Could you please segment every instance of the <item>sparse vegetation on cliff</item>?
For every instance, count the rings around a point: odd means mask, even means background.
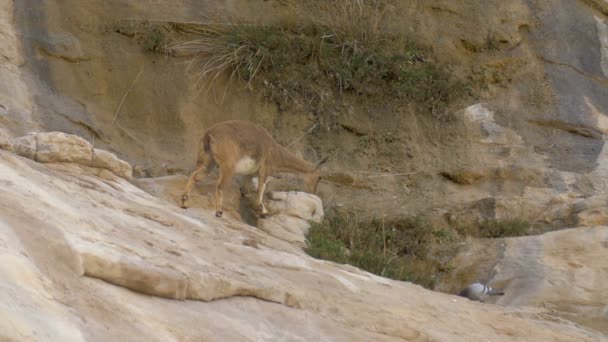
[[[313,224],[307,237],[309,242],[308,253],[314,257],[352,265],[378,275],[394,279],[413,282],[428,288],[433,288],[438,275],[450,269],[449,263],[441,261],[437,253],[439,245],[448,244],[454,240],[453,234],[446,230],[433,228],[429,223],[420,218],[415,218],[390,222],[376,219],[360,221],[355,213],[335,213],[320,224]]]
[[[409,281],[431,289],[433,288],[438,277],[452,269],[450,261],[458,249],[457,242],[462,242],[466,236],[478,238],[496,238],[522,236],[527,234],[530,225],[526,221],[514,219],[506,220],[485,220],[477,224],[461,225],[454,230],[435,227],[420,217],[395,221],[371,220],[359,220],[355,213],[334,213],[326,218],[321,224],[313,224],[307,236],[309,243],[307,253],[316,258],[352,265],[378,275],[398,280]]]
[[[383,8],[376,4],[350,0],[345,0],[325,4],[326,9],[314,12],[307,8],[299,12],[302,25],[257,25],[246,23],[222,23],[186,25],[187,37],[174,45],[173,49],[192,58],[191,69],[201,89],[217,91],[218,80],[223,82],[223,91],[236,80],[248,87],[262,90],[268,99],[277,103],[282,108],[297,106],[316,112],[323,112],[337,103],[343,94],[354,94],[363,100],[368,97],[381,98],[396,105],[413,104],[422,111],[443,119],[446,114],[446,109],[451,100],[466,93],[467,89],[464,83],[454,78],[446,67],[434,62],[430,51],[419,46],[410,38],[390,33],[382,28]],[[332,13],[331,19],[326,13]]]
[[[505,219],[501,220],[495,219],[487,219],[475,224],[460,224],[455,227],[459,234],[466,236],[470,236],[480,238],[496,238],[511,237],[524,236],[529,234],[531,226],[529,222],[519,219]]]

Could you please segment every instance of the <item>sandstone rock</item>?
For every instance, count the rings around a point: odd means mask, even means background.
[[[123,255],[115,253],[111,250],[96,247],[89,244],[85,248],[82,244],[78,245],[86,276],[97,278],[101,279],[109,283],[124,287],[139,292],[151,295],[182,300],[186,298],[188,287],[188,280],[185,274],[171,267],[164,267],[159,265],[149,264],[142,260],[130,260]]]
[[[608,225],[608,207],[603,207],[601,208],[597,208],[586,210],[576,214],[576,218],[575,223],[576,221],[577,226],[586,227],[591,227],[603,225]]]
[[[453,293],[470,281],[486,281],[493,286],[504,289],[505,295],[492,302],[510,307],[519,307],[534,306],[548,309],[551,315],[573,321],[606,334],[608,330],[608,317],[605,313],[608,309],[608,295],[603,284],[608,283],[608,274],[605,270],[608,253],[608,226],[597,226],[592,228],[575,228],[538,235],[493,241],[480,241],[478,246],[464,249],[464,254],[458,254],[454,260],[455,270],[449,284],[443,282],[439,286],[442,290]],[[456,285],[457,279],[462,279],[465,283]]]
[[[16,138],[12,140],[13,149],[17,155],[34,160],[36,156],[37,147],[36,144],[36,133],[30,133],[28,135]]]
[[[305,236],[310,226],[308,222],[292,216],[281,214],[275,214],[275,215],[262,219],[258,219],[257,225],[259,229],[274,237],[293,244],[303,248],[307,246]]]
[[[221,267],[206,269],[183,262],[197,259],[213,265],[210,255],[233,243],[242,248],[269,250],[291,247],[262,234],[252,233],[241,225],[200,215],[201,210],[187,210],[188,217],[163,210],[165,203],[125,185],[107,182],[88,169],[69,166],[70,172],[58,171],[60,185],[70,189],[73,198],[44,182],[54,179],[51,173],[30,174],[25,167],[16,176],[2,167],[2,216],[19,220],[0,230],[18,236],[6,247],[24,256],[21,264],[9,258],[3,267],[31,265],[26,280],[1,275],[0,333],[14,340],[222,340],[390,340],[399,337],[423,340],[602,340],[597,336],[565,323],[546,323],[544,310],[464,307],[454,309],[445,297],[402,284],[382,295],[383,287],[367,284],[358,277],[379,280],[334,265],[322,271],[323,263],[304,271],[292,264],[275,266],[286,271],[271,274],[282,287],[293,276],[303,281],[293,286],[305,292],[315,286],[333,286],[322,281],[335,275],[339,290],[316,293],[326,301],[303,300],[298,291],[277,290],[269,279],[248,283],[225,281],[226,273]],[[433,134],[444,130],[427,129],[408,117],[389,122],[390,113],[380,107],[351,109],[366,120],[346,118],[358,124],[344,126],[355,138],[390,128],[404,132],[411,155],[419,156],[412,170],[406,157],[393,168],[421,173],[417,176],[364,183],[374,191],[340,185],[326,190],[340,203],[356,204],[374,214],[380,205],[388,212],[414,212],[435,207],[449,208],[451,213],[484,199],[495,217],[524,214],[553,223],[556,217],[575,218],[586,225],[601,222],[603,205],[578,211],[572,207],[573,199],[607,193],[608,147],[596,132],[608,132],[606,78],[606,0],[494,1],[396,1],[386,24],[397,34],[407,33],[437,51],[437,58],[462,70],[479,66],[490,88],[481,92],[488,104],[474,109],[482,113],[479,121],[468,122],[471,131],[447,132],[449,144],[437,143]],[[0,2],[0,102],[11,109],[14,122],[24,123],[20,131],[95,129],[106,133],[105,139],[140,163],[162,159],[180,168],[191,167],[201,130],[219,119],[220,115],[200,115],[217,111],[217,104],[194,97],[176,63],[161,63],[125,35],[110,33],[119,12],[123,17],[186,22],[195,21],[201,12],[226,11],[245,13],[252,22],[281,21],[275,2],[239,2],[244,8],[211,1],[202,8],[199,2],[115,2],[110,11],[103,0],[46,2],[44,6],[33,6],[34,0]],[[249,298],[232,298],[211,303],[179,302],[143,296],[87,277],[80,278],[60,268],[66,261],[49,263],[61,253],[51,238],[90,240],[113,247],[130,262],[133,252],[145,254],[136,263],[155,276],[174,277],[162,267],[185,264],[191,280],[208,271],[210,278],[189,282],[198,288],[191,298],[206,298],[237,293],[262,296],[287,305],[278,305]],[[441,170],[456,170],[465,163],[483,171],[514,164],[572,175],[571,179],[538,185],[538,179],[512,178],[473,183],[470,187],[455,186],[436,176]],[[273,123],[277,109],[253,96],[228,93],[221,117],[249,118]],[[134,87],[127,102],[132,115],[120,115],[122,127],[107,119],[114,113],[117,89],[125,90],[138,72],[128,60],[140,60],[146,67],[143,77],[155,75],[160,83],[173,85],[160,92],[157,87]],[[371,171],[378,163],[348,158],[333,163],[335,170]],[[342,137],[324,133],[332,155],[342,155],[351,145]],[[286,142],[299,131],[292,121],[310,119],[305,115],[293,115],[289,125],[282,122],[276,129]],[[567,123],[561,128],[528,125],[530,118]],[[35,159],[35,144],[22,140],[21,154]],[[62,213],[43,223],[34,219],[45,216],[44,208]],[[115,278],[109,262],[98,270],[109,281]],[[107,45],[134,57],[126,60],[123,53],[107,54]],[[6,162],[21,169],[28,161],[10,160]],[[228,235],[248,235],[237,241],[225,242]],[[255,271],[245,268],[236,270],[257,279]],[[65,63],[88,59],[84,52],[96,57],[86,63]],[[163,264],[164,251],[177,258]],[[82,227],[83,235],[76,238],[72,226]],[[214,243],[188,245],[205,237]],[[264,260],[271,264],[283,255],[271,255]],[[254,265],[256,271],[271,268],[262,262]],[[347,311],[357,309],[363,316],[352,318]],[[15,190],[15,184],[27,184],[27,191]],[[332,300],[343,295],[347,293],[344,304]],[[321,129],[329,131],[331,123],[321,122]],[[43,227],[40,235],[27,227]],[[496,44],[493,51],[484,51],[489,43]],[[370,307],[378,317],[368,320]],[[152,204],[157,212],[141,211]],[[230,264],[247,264],[241,257]],[[169,121],[167,113],[181,113]],[[127,279],[123,285],[139,289]],[[49,291],[39,292],[38,281]],[[461,318],[474,317],[475,325]],[[352,306],[359,299],[367,305]],[[354,298],[349,291],[358,291],[360,295]],[[174,215],[181,217],[176,228]],[[199,196],[201,203],[210,197]]]
[[[81,165],[105,169],[113,173],[118,176],[128,180],[132,179],[132,168],[130,164],[118,158],[112,153],[98,149],[94,149],[90,143],[79,136],[60,132],[45,132],[41,133],[32,133],[22,137],[15,139],[11,142],[14,146],[15,153],[24,157],[35,160],[42,163],[75,163]]]
[[[483,180],[487,175],[481,172],[473,170],[458,170],[453,172],[441,172],[441,175],[446,178],[455,183],[463,185],[471,185]]]
[[[312,194],[294,191],[288,192],[274,192],[270,193],[270,199],[267,204],[269,212],[275,211],[307,221],[311,220],[314,222],[320,223],[324,216],[323,206],[320,198]]]
[[[270,235],[288,242],[293,243],[301,247],[306,247],[306,235],[310,226],[309,221],[320,223],[322,221],[324,214],[321,200],[317,196],[303,192],[274,192],[270,193],[270,199],[267,203],[267,208],[271,216],[258,220],[258,227]]]
[[[562,321],[554,321],[544,309],[514,308],[475,304],[463,298],[435,293],[407,283],[384,279],[350,267],[310,258],[297,247],[268,235],[256,228],[226,218],[216,219],[211,212],[183,211],[142,191],[120,177],[107,182],[75,164],[52,164],[32,166],[32,162],[8,153],[0,153],[0,173],[5,186],[0,187],[0,283],[0,295],[0,339],[81,341],[89,338],[126,341],[179,340],[239,341],[244,340],[334,340],[359,341],[437,340],[464,341],[510,340],[515,336],[537,341],[595,341],[607,339],[594,332]],[[593,236],[594,246],[588,255],[600,252],[602,236]],[[583,280],[580,289],[592,288],[593,284]]]
[[[599,195],[575,201],[570,207],[570,212],[572,216],[572,220],[577,226],[592,227],[600,225],[608,225],[608,196],[604,195]]]
[[[115,174],[128,180],[132,178],[133,172],[132,168],[130,164],[124,161],[119,159],[116,155],[107,151],[98,149],[93,149],[93,156],[91,166],[96,167],[107,169]]]
[[[0,149],[7,150],[12,152],[14,151],[12,142],[11,141],[11,137],[7,130],[0,128]]]
[[[168,176],[153,178],[140,178],[132,180],[135,184],[148,193],[154,196],[162,199],[177,206],[181,206],[181,199],[188,177],[183,175]],[[216,181],[215,177],[200,177],[192,188],[189,198],[189,208],[195,209],[202,208],[209,212],[214,212]],[[226,214],[232,217],[239,218],[240,196],[239,190],[235,183],[231,183],[224,191],[224,210]]]
[[[36,161],[46,163],[70,162],[85,165],[91,165],[93,152],[93,147],[89,142],[78,136],[59,132],[41,132],[36,135]]]
[[[496,265],[493,281],[508,285],[505,296],[496,302],[500,304],[512,306],[542,306],[551,310],[558,315],[608,334],[608,318],[605,313],[608,309],[608,296],[603,285],[608,281],[608,274],[605,261],[608,254],[608,227],[603,226],[592,228],[579,228],[549,233],[539,236],[512,239],[508,239],[503,258]]]
[[[72,34],[68,32],[58,32],[54,33],[49,33],[47,36],[40,40],[40,45],[42,50],[49,55],[54,57],[63,59],[71,62],[75,62],[88,60],[84,53],[79,40]]]
[[[486,144],[521,144],[522,142],[521,137],[511,130],[502,127],[495,122],[494,113],[493,111],[487,108],[487,105],[480,103],[467,107],[464,111],[464,116],[468,123],[468,124],[477,129],[482,138],[479,142]]]

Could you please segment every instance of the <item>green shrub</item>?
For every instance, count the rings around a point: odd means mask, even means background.
[[[491,238],[514,237],[527,235],[529,230],[530,226],[529,222],[523,220],[515,219],[509,219],[501,220],[493,219],[489,219],[480,223],[479,232],[479,237],[484,238]]]
[[[167,43],[167,31],[162,27],[150,27],[145,33],[143,39],[143,45],[145,49],[154,52],[163,52]]]
[[[468,236],[478,238],[498,238],[524,236],[529,234],[531,226],[529,222],[521,219],[485,219],[479,222],[471,223],[472,222],[456,224],[455,228],[461,236]]]
[[[447,230],[434,230],[430,224],[419,218],[389,222],[379,220],[359,221],[356,215],[351,213],[333,215],[320,224],[313,224],[307,236],[309,242],[308,253],[314,257],[352,265],[378,275],[394,279],[414,282],[430,289],[434,286],[437,274],[446,271],[448,267],[433,257],[433,249],[435,245],[451,241],[451,236]]]
[[[328,217],[320,224],[313,223],[307,237],[309,244],[306,252],[313,257],[352,265],[378,275],[394,279],[413,282],[432,289],[438,276],[451,271],[450,261],[458,251],[457,243],[461,240],[449,229],[436,228],[420,217],[389,221],[375,219],[369,220],[359,220],[356,214],[348,212],[346,213],[336,213]],[[456,228],[463,235],[485,238],[496,238],[526,235],[530,226],[526,221],[515,219],[507,220],[485,220],[475,225],[463,225]]]

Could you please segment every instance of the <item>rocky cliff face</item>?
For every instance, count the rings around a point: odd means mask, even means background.
[[[346,101],[338,120],[340,129],[327,131],[321,128],[291,146],[309,159],[331,156],[324,170],[347,182],[323,182],[320,193],[327,200],[373,215],[404,216],[426,213],[488,218],[516,216],[541,224],[564,225],[577,223],[577,218],[562,212],[546,215],[556,201],[570,203],[575,199],[605,192],[604,142],[606,97],[606,17],[602,1],[561,1],[550,4],[540,1],[475,1],[464,4],[435,1],[392,1],[387,22],[390,30],[415,37],[420,43],[432,46],[438,59],[479,84],[474,97],[452,109],[456,118],[451,124],[437,124],[404,110],[391,113],[380,107],[360,108]],[[266,1],[256,5],[246,1],[191,2],[141,4],[136,1],[93,1],[86,4],[73,1],[41,5],[31,1],[5,2],[3,38],[11,47],[4,52],[3,75],[9,85],[2,94],[3,124],[20,134],[41,128],[76,133],[132,162],[139,176],[184,173],[193,167],[197,139],[210,124],[229,118],[250,119],[265,125],[284,144],[315,125],[310,113],[284,113],[252,92],[235,90],[228,92],[223,100],[197,93],[184,69],[183,60],[152,52],[161,34],[151,25],[161,22],[191,22],[214,13],[239,13],[256,22],[273,23],[289,18],[287,2]],[[377,143],[378,137],[391,133],[390,144]],[[465,182],[458,181],[458,173],[471,176]]]
[[[376,106],[358,107],[346,100],[335,130],[320,129],[296,141],[292,147],[310,159],[329,154],[324,170],[334,178],[321,186],[320,194],[327,206],[349,207],[369,215],[395,217],[425,213],[444,226],[481,218],[523,218],[545,228],[580,227],[535,237],[475,243],[457,257],[455,275],[466,274],[466,279],[446,280],[439,288],[453,294],[464,281],[490,281],[506,288],[507,295],[495,302],[504,306],[482,305],[399,282],[385,280],[351,268],[310,259],[301,250],[306,221],[320,212],[317,198],[303,198],[307,211],[291,212],[289,198],[276,195],[277,216],[257,229],[240,222],[238,191],[233,187],[226,198],[233,210],[225,220],[217,220],[206,211],[210,198],[194,194],[195,208],[185,212],[174,205],[186,171],[193,167],[198,138],[211,123],[234,118],[260,122],[285,144],[315,125],[315,117],[304,111],[286,112],[251,91],[229,91],[223,101],[197,93],[179,58],[154,53],[156,23],[197,21],[212,13],[246,13],[247,19],[272,24],[289,18],[288,1],[170,1],[103,0],[49,2],[0,0],[0,149],[0,220],[0,251],[3,292],[0,307],[0,337],[10,340],[345,340],[484,340],[595,341],[604,338],[589,328],[606,333],[605,267],[607,218],[605,145],[608,72],[608,6],[604,0],[572,0],[444,1],[393,1],[387,25],[397,33],[409,34],[434,49],[436,58],[479,85],[474,96],[453,109],[454,121],[439,124],[405,108],[392,112]],[[387,131],[391,140],[383,145],[374,142]],[[208,193],[213,182],[200,183],[201,192]],[[80,138],[47,131],[77,134]]]

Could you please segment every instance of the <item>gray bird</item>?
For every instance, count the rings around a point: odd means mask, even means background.
[[[483,302],[488,296],[500,296],[504,295],[503,289],[495,289],[480,283],[473,283],[468,286],[457,295],[470,299],[470,300]]]

